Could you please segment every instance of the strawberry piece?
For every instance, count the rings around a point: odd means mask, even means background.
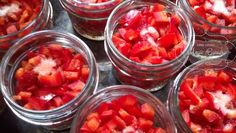
[[[38,79],[40,83],[46,86],[52,87],[56,87],[62,85],[62,76],[60,72],[56,72],[50,75],[42,76],[44,75],[39,75]]]
[[[197,96],[197,94],[192,90],[194,89],[190,88],[190,86],[185,82],[184,81],[181,85],[181,91],[182,89],[184,93],[187,97],[188,95],[188,99],[189,97],[195,105],[200,104],[202,102],[199,96]]]
[[[159,45],[162,47],[167,48],[165,49],[171,48],[176,44],[178,43],[178,40],[175,33],[169,33],[171,34],[166,34],[166,35],[161,37],[158,41]]]
[[[219,114],[216,113],[216,112],[206,109],[203,111],[203,115],[207,120],[207,121],[211,123],[219,119]]]
[[[80,91],[84,88],[85,84],[85,83],[79,80],[77,81],[76,81],[68,85],[69,88],[75,91]]]
[[[87,125],[90,130],[90,131],[94,132],[95,131],[99,128],[100,123],[98,119],[94,117],[92,118],[91,119],[87,121]]]
[[[144,118],[152,120],[154,119],[154,116],[155,112],[152,106],[147,103],[143,104],[141,106],[141,111],[143,115]]]

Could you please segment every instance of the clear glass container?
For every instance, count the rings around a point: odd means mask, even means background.
[[[76,32],[80,34],[82,36],[89,39],[94,40],[104,40],[104,31],[106,23],[108,17],[112,11],[117,5],[123,1],[124,0],[110,0],[106,2],[94,3],[90,3],[89,1],[75,0],[60,0],[60,2],[63,7],[67,12],[71,20],[73,26]]]
[[[81,110],[78,111],[76,117],[74,118],[71,130],[71,133],[79,133],[82,126],[88,114],[89,114],[95,110],[100,104],[104,102],[108,102],[121,96],[128,95],[134,95],[142,105],[142,103],[147,103],[154,107],[155,114],[154,121],[155,125],[164,129],[168,133],[176,133],[176,129],[173,121],[165,107],[155,96],[148,92],[140,88],[134,86],[124,85],[114,85],[116,86],[111,86],[103,89],[99,91],[88,99],[86,101],[81,107]]]
[[[24,36],[35,31],[37,31],[50,28],[52,27],[52,25],[53,11],[51,3],[50,4],[49,0],[41,0],[42,6],[38,15],[35,19],[34,19],[26,26],[20,30],[16,32],[11,33],[11,34],[0,36],[0,59],[2,58],[5,53],[9,48],[10,47],[18,40]]]
[[[13,112],[17,117],[29,123],[39,126],[43,127],[50,130],[60,130],[64,129],[69,128],[73,117],[74,117],[75,113],[79,108],[82,103],[86,100],[88,96],[92,95],[94,91],[95,92],[98,85],[98,81],[99,75],[95,59],[92,53],[85,43],[81,40],[75,36],[69,33],[60,32],[56,31],[47,30],[41,31],[30,34],[24,37],[15,43],[7,52],[3,58],[1,65],[0,75],[1,87],[1,91],[7,105]],[[36,50],[43,45],[48,46],[46,45],[54,43],[63,45],[63,47],[68,47],[73,49],[82,55],[87,63],[90,71],[88,79],[82,91],[74,99],[63,105],[54,109],[50,110],[39,111],[27,109],[19,105],[12,97],[15,93],[15,84],[14,75],[21,62],[26,57],[26,53]]]
[[[183,133],[187,133],[192,132],[191,130],[185,122],[180,111],[179,106],[178,91],[179,93],[180,86],[183,80],[189,77],[193,77],[195,75],[204,74],[205,70],[211,69],[214,70],[225,70],[229,71],[233,73],[233,75],[236,75],[236,64],[235,62],[231,60],[219,59],[213,59],[209,60],[202,60],[195,63],[191,65],[182,71],[171,84],[170,87],[171,87],[168,96],[167,103],[167,107],[169,111],[173,118],[178,130],[178,132]]]
[[[151,91],[155,91],[160,89],[164,87],[171,78],[184,66],[187,61],[193,46],[194,42],[194,32],[190,21],[183,11],[177,7],[171,2],[163,0],[158,0],[159,3],[165,5],[167,8],[167,12],[174,13],[179,17],[181,21],[180,23],[179,30],[182,32],[183,38],[186,42],[186,47],[180,55],[175,59],[165,63],[161,64],[153,65],[137,63],[129,59],[120,53],[112,41],[112,36],[120,18],[129,11],[134,9],[138,9],[152,5],[153,3],[142,1],[131,0],[122,3],[114,9],[109,18],[107,24],[105,32],[105,50],[109,58],[112,63],[116,77],[122,84],[126,84],[138,86],[142,88],[147,89]]]
[[[196,39],[193,50],[191,54],[192,63],[193,62],[203,59],[211,59],[222,58],[227,59],[231,49],[234,47],[235,49],[236,35],[236,26],[223,26],[213,23],[210,22],[205,19],[197,14],[190,5],[188,1],[190,0],[177,0],[177,5],[181,8],[186,11],[186,13],[189,17],[190,18],[193,25],[195,31]]]

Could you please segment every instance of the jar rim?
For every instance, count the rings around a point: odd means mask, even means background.
[[[186,43],[187,45],[187,47],[182,51],[180,55],[176,58],[165,63],[159,64],[145,64],[136,62],[129,59],[119,52],[117,48],[115,46],[111,38],[112,34],[112,33],[114,29],[111,31],[110,28],[112,18],[116,13],[118,11],[127,4],[140,3],[146,3],[144,2],[132,0],[128,0],[130,1],[126,1],[120,4],[113,10],[108,19],[107,22],[105,30],[105,38],[107,38],[106,41],[108,41],[108,47],[109,47],[113,50],[114,54],[115,54],[131,64],[143,67],[161,67],[166,66],[172,64],[177,61],[178,61],[178,59],[184,56],[184,54],[191,50],[195,41],[195,33],[192,27],[192,24],[190,20],[187,16],[182,9],[178,8],[173,2],[170,1],[158,0],[168,5],[170,5],[174,7],[176,14],[177,12],[179,16],[180,14],[187,23],[188,32],[187,30],[188,35],[186,36],[190,36],[193,38],[189,38]],[[141,5],[144,6],[148,6],[146,5]],[[150,3],[152,2],[147,2]]]
[[[117,0],[110,0],[105,2],[95,3],[83,2],[79,0],[73,0],[72,1],[77,3],[75,4],[80,4],[84,6],[90,6],[94,7],[98,6],[102,6],[110,4],[116,1]],[[63,1],[70,4],[70,5],[74,5],[72,4],[66,0],[61,0]]]
[[[200,20],[200,22],[202,22],[206,23],[211,26],[214,27],[222,28],[230,30],[236,30],[236,26],[223,26],[213,23],[210,22],[203,18],[194,11],[190,4],[188,0],[179,0],[176,2],[180,7],[179,3],[180,5],[180,2],[183,2],[184,6],[185,6],[190,9],[191,14],[192,14]]]
[[[52,8],[50,1],[46,0],[41,0],[42,2],[42,8],[41,8],[39,13],[35,19],[33,20],[23,28],[17,31],[18,32],[13,32],[13,33],[1,36],[0,35],[0,39],[2,39],[14,36],[24,31],[29,28],[34,24],[35,24],[38,19],[40,19],[40,15],[41,17],[44,12],[43,10],[47,7],[45,6],[50,6],[50,8]],[[49,10],[53,11],[51,9]]]
[[[96,93],[88,98],[81,106],[81,110],[79,110],[74,118],[70,132],[71,133],[75,133],[77,127],[78,121],[76,120],[81,117],[80,115],[82,112],[84,107],[90,103],[93,100],[104,94],[105,95],[110,95],[107,93],[114,92],[121,92],[123,90],[128,90],[126,89],[132,90],[136,92],[142,93],[142,94],[146,95],[155,101],[158,107],[162,109],[160,110],[166,110],[165,114],[162,114],[166,116],[168,120],[171,124],[171,127],[168,128],[172,128],[172,130],[176,132],[176,130],[173,120],[172,122],[172,118],[168,111],[166,109],[163,103],[155,96],[151,93],[139,87],[134,86],[130,85],[113,85],[104,88],[100,90]],[[118,96],[118,97],[123,95],[115,95],[115,97]],[[103,102],[105,101],[103,100],[102,100]],[[87,113],[89,113],[88,111]],[[124,94],[125,96],[125,93]]]
[[[188,130],[190,130],[190,129],[184,120],[180,111],[178,101],[178,94],[180,86],[180,85],[185,77],[192,72],[191,70],[196,67],[205,64],[210,63],[217,63],[222,62],[231,63],[231,61],[226,59],[205,59],[196,62],[187,67],[180,73],[177,76],[172,83],[171,88],[168,94],[167,107],[170,112],[170,113],[175,116],[171,116],[173,117],[180,116],[180,120],[177,121],[178,125],[177,127],[182,126],[180,127]],[[219,67],[218,65],[214,64],[211,65],[213,66],[218,66],[215,68]],[[235,67],[236,65],[236,63],[232,61]],[[179,121],[181,121],[181,124],[179,124]],[[234,70],[236,71],[236,67],[235,68]],[[174,105],[169,105],[172,104]],[[208,64],[210,65],[212,64]]]
[[[14,44],[7,52],[4,56],[0,65],[1,70],[0,71],[0,79],[1,83],[4,79],[3,76],[6,76],[3,74],[8,64],[9,60],[14,53],[20,48],[22,43],[26,41],[28,39],[33,37],[42,35],[46,34],[47,35],[51,34],[65,36],[70,38],[78,42],[78,44],[82,46],[87,54],[86,55],[89,66],[90,72],[87,80],[85,86],[78,96],[77,96],[70,101],[65,104],[54,109],[48,110],[32,110],[25,108],[18,104],[9,96],[5,90],[6,90],[6,86],[2,83],[1,84],[1,89],[2,95],[3,95],[5,100],[19,109],[30,113],[38,114],[42,114],[56,112],[61,110],[64,108],[69,107],[71,103],[73,103],[82,97],[88,91],[86,91],[88,86],[92,81],[91,82],[94,71],[97,75],[98,74],[97,65],[96,67],[96,62],[92,53],[88,46],[79,38],[74,35],[70,33],[61,31],[59,32],[52,30],[42,30],[44,31],[39,31],[29,34],[25,36]],[[98,85],[98,82],[96,82],[94,86],[95,86],[95,89],[93,90],[96,90]],[[93,69],[96,68],[95,70]]]

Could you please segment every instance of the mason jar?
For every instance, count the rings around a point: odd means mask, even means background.
[[[123,1],[124,0],[107,0],[109,1],[95,3],[87,1],[79,0],[60,0],[60,2],[63,7],[67,12],[70,18],[73,27],[77,33],[86,38],[93,40],[104,40],[104,31],[107,19],[111,12],[117,5]]]
[[[167,107],[171,115],[174,120],[176,127],[177,125],[178,132],[183,133],[192,132],[189,123],[187,124],[184,119],[189,120],[190,120],[189,115],[186,115],[185,116],[184,110],[182,113],[180,110],[180,101],[182,101],[178,98],[181,96],[179,92],[180,92],[180,88],[183,81],[189,79],[189,78],[194,79],[196,79],[196,83],[198,84],[198,79],[197,81],[196,76],[201,76],[204,74],[208,73],[208,74],[213,76],[213,75],[217,76],[214,71],[226,71],[231,74],[233,75],[233,80],[235,80],[236,69],[236,64],[235,62],[231,60],[219,59],[206,59],[208,60],[203,60],[196,62],[183,70],[175,79],[171,84],[170,86],[170,90],[168,94],[167,105]],[[197,104],[196,106],[197,108],[194,108],[195,105],[191,106],[190,104],[189,110],[193,111],[191,112],[195,112],[194,109],[199,110],[200,112],[200,107],[199,109]],[[203,131],[198,127],[200,126],[192,126],[192,128],[196,128],[199,132]],[[206,85],[212,86],[211,85],[211,81],[206,80]],[[222,132],[224,131],[220,130],[220,125],[219,128],[218,132]],[[220,101],[216,101],[220,104],[224,104],[224,102],[220,103]],[[207,107],[211,108],[210,106],[212,105],[208,104]],[[209,89],[209,91],[214,90],[214,88]],[[208,126],[209,129],[213,128],[214,127]],[[201,96],[206,96],[207,98],[206,93]],[[201,90],[199,92],[193,91],[199,94]],[[203,119],[200,123],[204,123]],[[198,116],[200,120],[201,119],[203,118]],[[193,86],[196,86],[195,82]],[[201,92],[203,93],[207,92],[205,91]],[[218,95],[222,97],[224,96],[222,95]],[[191,111],[189,111],[189,114],[190,114]],[[216,90],[219,88],[215,88]],[[203,101],[203,97],[201,98]],[[204,108],[204,104],[202,107]],[[222,120],[218,120],[219,122]],[[195,125],[199,124],[195,123]],[[215,82],[216,83],[220,81]]]
[[[95,59],[92,53],[85,43],[80,39],[70,33],[47,30],[43,31],[35,32],[24,37],[15,43],[7,52],[3,58],[1,65],[0,77],[1,85],[1,91],[3,95],[5,101],[7,105],[11,110],[18,118],[34,125],[41,126],[49,130],[56,130],[69,129],[72,119],[82,103],[91,95],[95,92],[98,85],[98,77],[99,79],[98,71]],[[82,55],[89,69],[89,72],[87,80],[84,84],[83,89],[73,99],[62,105],[48,110],[35,110],[24,107],[19,104],[14,98],[16,94],[16,84],[15,75],[16,71],[20,66],[23,60],[27,57],[29,52],[33,52],[37,50],[43,46],[47,46],[50,44],[56,44],[60,45],[65,48],[73,49],[73,51]]]
[[[112,41],[112,37],[115,31],[119,21],[119,19],[131,10],[137,9],[138,10],[149,6],[154,4],[154,3],[143,1],[136,1],[132,0],[124,2],[115,8],[108,19],[105,32],[105,50],[108,57],[112,64],[114,69],[114,73],[117,79],[123,84],[134,85],[151,91],[155,91],[160,89],[164,87],[173,76],[184,66],[187,61],[193,46],[194,42],[194,32],[190,21],[185,13],[171,2],[163,0],[159,0],[156,2],[162,4],[166,7],[166,11],[171,14],[176,14],[180,19],[180,25],[178,29],[180,30],[186,43],[186,47],[179,56],[172,60],[165,62],[161,64],[144,64],[135,62],[129,59],[125,55],[121,54]]]
[[[102,103],[106,102],[110,102],[122,96],[128,95],[132,95],[136,97],[138,102],[141,104],[147,103],[151,106],[153,107],[155,113],[154,120],[154,125],[163,129],[168,133],[176,133],[176,129],[173,121],[165,107],[162,103],[162,102],[158,100],[155,96],[148,92],[140,88],[134,86],[126,85],[115,85],[113,86],[107,87],[99,91],[88,99],[86,101],[81,107],[73,121],[72,127],[70,132],[72,133],[76,133],[80,132],[80,129],[83,125],[84,121],[85,121],[87,116],[98,108]]]
[[[236,25],[232,23],[233,24],[226,25],[225,18],[221,16],[221,20],[216,18],[217,14],[225,14],[221,12],[227,10],[227,12],[231,12],[227,9],[226,4],[227,6],[226,1],[217,0],[210,2],[206,1],[202,1],[202,5],[203,9],[198,6],[199,8],[199,12],[203,14],[204,13],[208,12],[205,10],[211,10],[212,16],[206,17],[207,18],[202,17],[205,15],[200,16],[194,9],[190,4],[189,0],[178,0],[177,5],[184,10],[185,10],[190,19],[193,24],[196,36],[196,40],[191,55],[192,62],[203,59],[211,59],[222,58],[227,59],[228,56],[232,49],[235,48],[236,32]],[[219,8],[218,5],[222,5]],[[218,10],[219,12],[216,11]]]
[[[5,35],[0,35],[0,58],[2,58],[5,53],[9,48],[10,47],[18,40],[24,36],[35,31],[51,28],[52,27],[52,23],[53,11],[51,3],[50,4],[49,0],[40,0],[40,3],[43,4],[38,7],[40,7],[39,12],[35,18],[32,20],[26,23],[25,22],[25,26],[19,30],[15,32],[10,33]],[[37,10],[39,9],[34,9]]]

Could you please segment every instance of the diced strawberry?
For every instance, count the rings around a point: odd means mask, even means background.
[[[56,87],[61,85],[62,83],[62,76],[60,72],[56,72],[50,75],[42,76],[44,75],[39,75],[38,78],[39,82],[43,85],[51,87]]]
[[[198,79],[198,83],[200,87],[201,85],[204,89],[209,90],[213,90],[215,86],[215,84],[217,80],[217,78],[216,77],[206,76],[199,76]]]
[[[184,81],[181,85],[181,91],[182,89],[184,93],[187,97],[188,95],[188,99],[189,97],[195,105],[196,103],[196,105],[201,103],[202,102],[199,96],[197,96],[197,94],[192,90],[194,89],[190,88],[190,86],[185,82]]]
[[[163,11],[165,8],[165,6],[161,4],[157,3],[156,3],[152,6],[150,6],[149,12],[156,12]]]
[[[184,120],[187,124],[190,124],[191,120],[190,119],[190,115],[188,110],[184,110],[182,113],[182,116]]]
[[[216,112],[206,109],[203,111],[203,115],[207,120],[209,122],[213,122],[219,119],[219,114],[216,113]]]
[[[53,100],[56,107],[58,107],[62,105],[63,105],[63,100],[59,97],[54,97]]]
[[[13,25],[8,26],[6,30],[7,34],[10,34],[18,31],[18,30],[15,25],[11,24]]]
[[[157,23],[168,23],[169,21],[169,19],[166,12],[160,11],[162,12],[153,12],[153,14],[155,18]]]
[[[232,77],[230,75],[223,71],[220,71],[218,74],[218,81],[224,83],[228,83],[232,81]]]
[[[89,76],[90,72],[89,67],[87,65],[83,65],[81,71],[81,78],[82,78],[84,82],[86,82]]]
[[[87,116],[87,120],[92,120],[90,119],[95,118],[99,119],[99,114],[96,112],[94,112],[92,113]]]
[[[206,12],[204,7],[202,6],[198,6],[200,7],[196,7],[194,10],[197,14],[205,19],[206,19]]]
[[[80,91],[84,88],[85,84],[85,83],[79,80],[76,81],[68,85],[69,88],[75,91]]]
[[[130,106],[134,106],[137,102],[137,98],[135,96],[131,95],[126,95],[124,96],[119,98],[118,100],[122,107],[123,105],[123,107]]]
[[[87,121],[87,125],[91,132],[92,130],[93,132],[97,130],[99,128],[100,124],[99,120],[97,118],[93,117],[93,118]]]
[[[125,121],[120,118],[119,116],[115,116],[113,119],[117,125],[118,130],[119,129],[122,129],[126,127],[126,125]]]
[[[171,33],[169,34],[165,34],[167,35],[160,37],[162,38],[159,38],[158,42],[160,46],[169,49],[167,48],[172,48],[174,45],[178,43],[178,40],[175,33]]]
[[[141,111],[143,115],[144,118],[152,120],[154,119],[154,116],[155,112],[152,106],[147,103],[143,104],[141,106]]]
[[[138,32],[137,32],[132,29],[129,29],[121,28],[120,27],[119,32],[122,37],[123,38],[127,41],[132,41],[138,38],[139,36]]]
[[[79,73],[74,71],[64,71],[63,73],[66,79],[70,80],[74,80],[78,79],[79,75]]]
[[[100,116],[103,121],[110,120],[108,119],[113,118],[116,113],[116,112],[110,109],[111,110],[106,110],[101,113]]]
[[[96,110],[96,112],[98,112],[100,114],[105,111],[109,109],[111,105],[105,102],[103,104],[102,102]]]
[[[141,17],[142,19],[141,12],[138,10],[132,10],[130,11],[126,14],[126,15],[124,19],[125,19],[125,26],[130,27],[137,27],[140,22]]]
[[[139,125],[139,127],[145,131],[147,131],[147,129],[150,129],[153,125],[153,121],[142,118],[140,118],[138,119]]]

